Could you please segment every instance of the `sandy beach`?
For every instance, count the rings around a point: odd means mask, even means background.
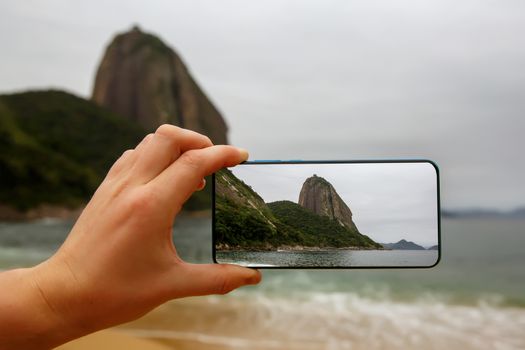
[[[168,350],[173,348],[154,341],[135,337],[122,333],[117,330],[105,330],[74,340],[55,349],[60,350],[90,350],[95,349],[104,350],[115,349],[138,350]],[[178,347],[175,349],[186,349],[183,347]]]
[[[225,319],[239,317],[237,313],[243,309],[240,304],[230,305],[221,302],[215,297],[206,297],[204,298],[188,298],[169,302],[159,307],[140,319],[124,325],[95,333],[73,341],[56,348],[58,350],[89,350],[94,349],[101,350],[120,349],[133,350],[137,349],[146,350],[187,350],[191,349],[206,350],[223,350],[236,348],[267,349],[269,344],[265,344],[264,340],[259,339],[262,347],[256,346],[257,340],[245,338],[241,335],[243,330],[236,327],[228,327]],[[271,344],[269,348],[275,348],[275,344]]]

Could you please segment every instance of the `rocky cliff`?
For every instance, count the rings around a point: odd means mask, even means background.
[[[300,192],[298,204],[305,208],[310,210],[318,215],[327,216],[332,219],[337,221],[342,225],[352,230],[358,231],[356,226],[352,219],[352,213],[350,209],[340,196],[338,194],[333,186],[325,179],[314,174],[313,176],[306,179]]]
[[[148,130],[153,130],[162,123],[169,123],[196,131],[208,135],[215,144],[227,144],[227,127],[223,118],[192,77],[179,56],[169,47],[158,38],[153,35],[141,31],[137,26],[130,31],[117,35],[107,48],[97,72],[94,87],[92,99],[100,105],[108,108],[114,112],[138,123]]]
[[[215,174],[215,196],[221,199],[227,199],[232,204],[252,210],[261,217],[261,219],[274,228],[276,226],[272,223],[275,219],[262,198],[248,185],[238,178],[228,169],[222,169]]]

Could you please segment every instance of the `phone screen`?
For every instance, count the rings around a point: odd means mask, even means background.
[[[213,255],[215,262],[262,268],[345,268],[432,267],[438,263],[440,256],[439,176],[437,168],[433,162],[426,160],[398,160],[394,161],[258,161],[246,162],[235,167],[223,169],[213,175],[214,202],[213,213]]]

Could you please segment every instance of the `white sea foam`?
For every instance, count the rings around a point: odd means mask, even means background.
[[[398,302],[387,299],[381,300],[363,297],[355,293],[298,293],[293,298],[276,297],[260,294],[238,293],[231,297],[207,297],[209,308],[219,307],[226,308],[223,318],[220,315],[213,327],[188,331],[137,329],[127,331],[139,336],[158,338],[191,340],[202,343],[215,344],[234,349],[240,348],[261,349],[417,349],[487,349],[510,350],[525,348],[525,309],[494,306],[491,302],[482,301],[476,306],[450,305],[436,297],[429,297],[413,302]],[[206,314],[194,316],[206,318]]]
[[[254,263],[249,261],[239,260],[233,260],[219,259],[219,262],[222,263],[234,264],[246,267],[276,267],[279,265],[266,264],[258,263]]]
[[[241,265],[247,267],[277,267],[277,265],[268,264],[250,263],[243,263],[239,265]]]

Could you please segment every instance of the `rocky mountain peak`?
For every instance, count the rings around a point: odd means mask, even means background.
[[[174,50],[157,37],[142,31],[136,24],[132,29],[115,37],[106,49],[97,71],[92,98],[95,102],[128,119],[137,122],[149,131],[164,123],[169,123],[196,131],[208,135],[214,143],[221,144],[227,143],[227,127],[223,118],[192,77],[184,63]]]
[[[338,194],[333,186],[324,178],[314,174],[314,175],[306,179],[302,187],[300,192],[298,204],[305,208],[310,210],[319,215],[327,216],[337,221],[342,225],[354,230],[358,230],[352,219],[352,212],[348,206]]]

